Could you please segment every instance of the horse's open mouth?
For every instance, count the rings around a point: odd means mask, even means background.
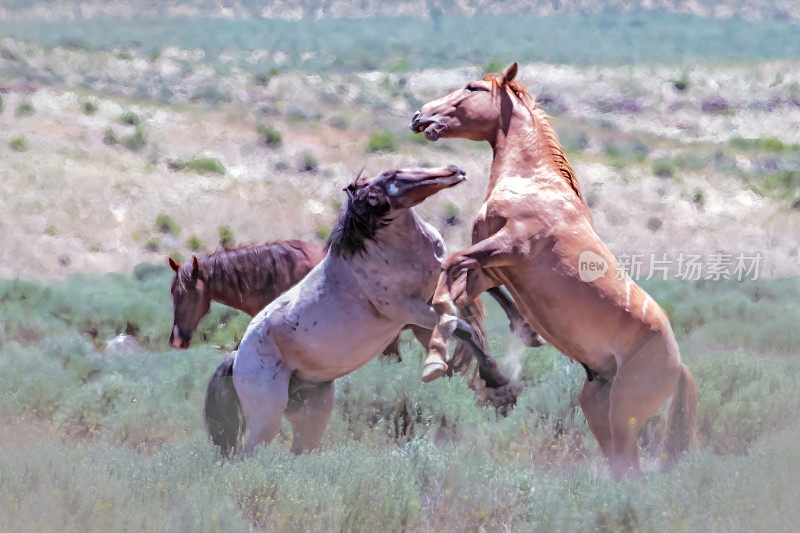
[[[411,130],[415,133],[424,133],[425,137],[430,141],[437,141],[444,127],[436,120],[426,120],[418,122],[414,121],[411,125]]]
[[[433,142],[438,140],[443,129],[444,129],[442,125],[436,122],[432,122],[424,128],[424,132],[425,138],[429,141]]]

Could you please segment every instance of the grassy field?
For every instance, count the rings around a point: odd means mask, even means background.
[[[478,405],[463,376],[426,385],[419,383],[421,349],[405,341],[403,364],[375,361],[337,383],[336,409],[319,453],[295,457],[287,453],[291,430],[286,424],[275,443],[251,458],[232,464],[222,463],[206,440],[201,418],[204,387],[224,353],[213,345],[234,346],[248,319],[217,306],[201,325],[198,340],[210,342],[182,353],[167,351],[170,318],[167,268],[141,265],[133,275],[77,276],[53,283],[12,280],[0,282],[0,311],[4,318],[0,332],[0,520],[10,530],[175,530],[320,529],[324,530],[489,528],[579,530],[587,528],[665,530],[792,530],[800,499],[795,483],[800,471],[800,422],[800,369],[797,364],[800,280],[712,283],[657,282],[646,286],[670,313],[686,360],[695,375],[700,393],[699,423],[704,444],[668,475],[650,471],[642,484],[612,483],[576,402],[585,372],[552,349],[524,349],[507,333],[505,319],[491,303],[488,326],[493,353],[524,390],[510,417],[498,419],[492,410]],[[639,438],[646,466],[655,470],[664,413],[650,420]],[[122,353],[104,347],[104,339],[125,330],[136,337],[143,349]]]

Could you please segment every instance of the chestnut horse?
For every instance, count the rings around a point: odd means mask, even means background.
[[[328,242],[329,253],[300,281],[257,314],[247,329],[235,357],[224,360],[208,385],[205,410],[206,424],[213,442],[227,455],[236,450],[246,424],[250,431],[243,451],[250,455],[257,444],[271,442],[285,416],[293,428],[292,452],[298,453],[318,447],[333,408],[334,380],[359,368],[372,359],[409,323],[430,333],[436,325],[436,316],[430,304],[446,252],[439,232],[416,215],[411,208],[437,192],[464,182],[464,173],[453,165],[442,169],[387,170],[368,182],[358,179],[346,188],[348,201]],[[510,384],[479,346],[481,342],[465,320],[456,320],[454,331],[473,348],[480,374],[487,387],[501,389]]]
[[[446,340],[454,326],[453,301],[470,301],[491,287],[506,286],[523,316],[545,340],[587,369],[587,378],[579,403],[616,479],[641,476],[636,437],[644,422],[673,394],[665,446],[670,465],[692,444],[696,431],[697,391],[691,374],[682,361],[667,315],[656,302],[627,275],[595,231],[589,210],[582,198],[578,183],[546,116],[515,77],[518,68],[515,62],[503,74],[490,74],[422,107],[412,120],[410,127],[432,141],[444,136],[489,142],[494,154],[487,194],[473,226],[472,246],[446,258],[433,300],[438,324],[429,346],[429,359],[438,370],[438,362],[446,358]],[[466,287],[461,291],[452,283],[467,271]]]

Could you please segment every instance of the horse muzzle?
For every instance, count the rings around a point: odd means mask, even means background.
[[[430,141],[437,141],[444,128],[442,121],[436,116],[430,117],[423,117],[421,111],[418,111],[414,116],[409,126],[411,131],[415,133],[424,133],[425,137]]]
[[[173,348],[182,350],[189,348],[190,341],[188,339],[184,339],[182,335],[178,326],[174,325],[169,341]]]

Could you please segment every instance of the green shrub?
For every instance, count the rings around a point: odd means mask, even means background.
[[[659,177],[664,178],[669,178],[673,177],[673,173],[674,165],[671,160],[664,158],[653,160],[652,166],[652,170],[653,174]]]
[[[788,147],[781,140],[773,137],[749,139],[740,137],[734,137],[729,141],[732,147],[743,150],[754,149],[761,149],[766,151],[777,152],[785,151]]]
[[[19,152],[27,151],[28,147],[27,142],[24,136],[16,136],[9,141],[9,147],[13,150]]]
[[[332,127],[341,130],[347,130],[349,125],[347,120],[344,116],[340,115],[334,115],[327,120],[327,124]]]
[[[800,171],[794,170],[785,170],[768,175],[763,181],[764,187],[769,191],[775,191],[784,195],[790,194],[800,188]]]
[[[138,115],[132,111],[126,111],[120,116],[119,121],[121,124],[135,126],[140,126],[140,119]]]
[[[28,102],[23,102],[16,108],[16,116],[23,116],[32,115],[35,111],[35,110],[32,104]]]
[[[692,203],[698,208],[702,208],[705,204],[705,196],[703,190],[698,187],[693,190],[692,196]]]
[[[282,144],[282,136],[278,131],[266,125],[261,124],[257,126],[257,133],[259,137],[259,142],[270,147],[280,147]]]
[[[235,247],[236,243],[234,235],[230,227],[226,225],[218,227],[219,243],[223,248],[228,249]]]
[[[45,229],[45,234],[49,236],[56,236],[58,233],[56,226],[52,224],[48,224],[46,228]]]
[[[194,171],[201,174],[209,174],[224,175],[226,171],[224,166],[217,158],[207,158],[196,158],[189,161],[183,165],[183,169]]]
[[[299,166],[299,170],[303,172],[316,172],[318,168],[318,162],[315,156],[308,152],[304,152],[301,157],[301,161]]]
[[[0,97],[0,112],[1,114],[4,108],[4,100],[1,94]]]
[[[180,228],[177,223],[173,220],[171,216],[162,213],[157,216],[156,225],[157,230],[162,233],[176,235],[180,233]]]
[[[487,63],[482,66],[481,71],[483,75],[494,73],[502,73],[508,65],[503,63],[499,61],[492,61]]]
[[[187,239],[186,244],[189,249],[193,251],[201,251],[203,247],[201,242],[196,235],[192,235]]]
[[[760,138],[756,140],[756,145],[768,151],[777,152],[784,151],[786,147],[782,141],[778,139],[773,137],[767,138]]]
[[[658,217],[649,217],[646,223],[647,228],[652,231],[656,231],[662,227],[663,221]]]
[[[688,75],[684,72],[679,79],[672,80],[672,85],[675,90],[679,92],[683,92],[687,90],[689,86],[689,82]]]
[[[144,130],[142,126],[136,126],[133,134],[127,136],[122,139],[122,145],[131,150],[136,151],[140,150],[146,145],[147,141],[146,136]]]
[[[318,225],[315,231],[315,235],[318,240],[322,242],[326,242],[329,237],[331,232],[331,228],[329,226],[321,224],[322,225]]]
[[[104,131],[102,142],[107,145],[112,146],[117,145],[119,142],[117,135],[111,127],[107,127]]]
[[[98,106],[94,103],[91,101],[85,101],[83,104],[83,112],[87,115],[94,115],[98,110]]]
[[[154,237],[148,240],[145,244],[145,250],[152,253],[161,253],[161,242],[159,238]]]
[[[383,133],[371,135],[367,146],[367,152],[392,152],[397,150],[397,142],[394,136],[391,132],[385,132]]]

